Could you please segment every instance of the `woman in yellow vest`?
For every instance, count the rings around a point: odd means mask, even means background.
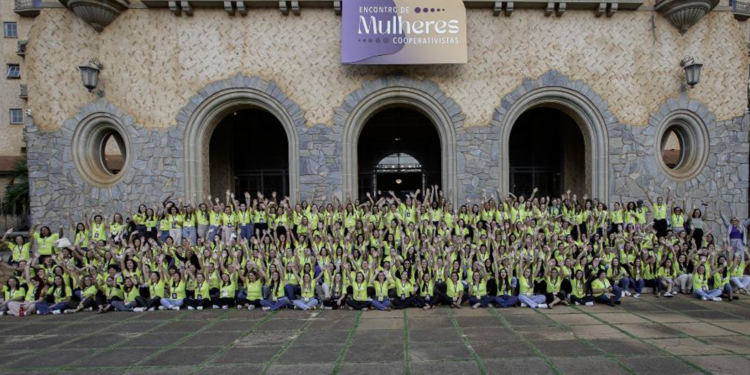
[[[144,264],[143,267],[143,273],[144,277],[147,281],[149,294],[148,298],[140,296],[136,299],[138,307],[133,309],[135,312],[154,311],[161,305],[160,300],[165,297],[165,272],[163,264],[164,262],[164,254],[158,256],[155,262],[156,271],[152,271],[148,265]]]
[[[278,271],[273,271],[268,285],[269,289],[267,298],[261,301],[264,311],[275,311],[282,307],[286,307],[289,303],[289,299],[285,296],[284,287],[284,281]]]
[[[718,302],[722,301],[721,297],[722,291],[721,289],[708,289],[708,282],[709,276],[706,271],[705,262],[705,258],[699,262],[693,275],[692,281],[693,283],[693,291],[694,295],[704,301],[713,301]]]
[[[6,285],[3,286],[2,293],[4,301],[0,305],[0,316],[4,315],[9,309],[9,304],[12,302],[21,302],[25,300],[26,294],[26,290],[21,285],[17,277],[11,277],[6,281]]]
[[[203,310],[204,308],[208,308],[212,306],[210,291],[210,282],[207,280],[205,268],[203,272],[193,272],[192,270],[188,270],[188,276],[191,282],[194,282],[194,294],[185,298],[183,303],[187,308],[189,310]]]
[[[65,311],[75,309],[77,304],[73,299],[73,294],[71,288],[67,285],[62,275],[55,275],[51,286],[47,290],[47,300],[52,302],[41,302],[36,304],[37,313],[40,315],[46,315],[50,313],[57,315]]]
[[[382,311],[390,311],[392,306],[389,296],[389,291],[396,287],[392,280],[390,273],[383,270],[380,270],[374,277],[371,283],[375,291],[375,296],[372,300],[372,306],[376,309]]]
[[[554,261],[549,261],[545,270],[546,296],[547,306],[551,309],[559,303],[561,303],[566,306],[568,305],[565,294],[561,289],[561,286],[563,279],[560,275]]]
[[[317,277],[313,278],[310,273],[303,273],[301,280],[298,274],[296,277],[301,289],[300,298],[293,300],[294,307],[303,310],[316,310],[319,301],[315,298],[315,286],[322,275],[320,272]]]
[[[729,263],[725,256],[719,256],[717,263],[714,265],[713,276],[713,285],[714,289],[722,290],[722,296],[727,298],[729,302],[739,298],[733,295],[733,290],[730,279],[735,263]],[[724,249],[730,253],[731,255],[731,249]]]
[[[121,285],[114,283],[116,285],[111,285],[108,278],[108,288],[115,288],[119,289],[119,293],[110,299],[109,304],[117,311],[128,312],[139,306],[135,300],[140,296],[140,291],[138,286],[139,280],[133,277],[126,277]],[[108,290],[107,294],[114,294],[109,289]]]
[[[613,306],[620,303],[620,299],[622,296],[622,290],[616,285],[611,285],[607,277],[606,271],[600,270],[596,279],[592,281],[591,286],[592,292],[596,302],[606,304],[610,306]]]
[[[366,276],[362,271],[357,272],[353,281],[349,275],[349,264],[346,262],[344,269],[345,280],[349,281],[349,288],[352,290],[346,294],[350,295],[346,302],[350,309],[367,311],[371,305],[367,292],[368,286],[368,282],[370,270],[368,268]]]
[[[19,235],[15,236],[12,242],[7,240],[8,235],[13,232],[13,228],[9,228],[5,233],[0,241],[0,244],[6,244],[11,251],[11,257],[8,263],[12,265],[16,265],[22,261],[28,262],[32,259],[31,252],[31,243],[26,242],[23,236]]]

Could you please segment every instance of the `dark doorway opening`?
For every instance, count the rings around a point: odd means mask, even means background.
[[[243,109],[229,114],[220,123],[212,134],[209,147],[210,183],[211,194],[223,200],[226,190],[233,191],[239,200],[244,201],[243,193],[248,192],[254,198],[259,191],[269,198],[274,191],[280,199],[289,195],[289,179],[288,138],[284,128],[275,116],[263,110],[255,109]]]
[[[419,189],[423,191],[433,185],[441,185],[441,142],[437,129],[427,117],[417,110],[401,107],[394,107],[379,112],[370,118],[360,134],[358,145],[358,196],[360,200],[365,199],[368,192],[374,196],[379,190],[386,196],[388,191],[392,191],[402,199]]]
[[[510,181],[510,191],[517,196],[523,195],[529,197],[535,187],[539,188],[538,196],[558,197],[568,189],[575,193],[582,195],[588,192],[586,188],[585,145],[582,133],[577,123],[568,114],[553,108],[534,108],[522,114],[515,123],[511,132],[509,143]]]

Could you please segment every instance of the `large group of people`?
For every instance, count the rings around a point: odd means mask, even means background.
[[[432,309],[439,305],[455,308],[556,308],[562,305],[620,304],[625,297],[639,298],[648,286],[658,298],[690,293],[703,301],[731,301],[748,292],[750,277],[744,274],[750,258],[746,245],[746,221],[721,216],[727,227],[725,237],[703,230],[707,205],[688,209],[670,196],[654,197],[644,191],[646,201],[605,203],[569,192],[554,198],[537,196],[536,188],[529,198],[486,193],[482,201],[455,207],[437,186],[400,197],[392,192],[367,194],[365,199],[292,204],[290,197],[235,195],[227,191],[224,200],[208,196],[201,201],[168,197],[164,202],[138,205],[133,212],[111,213],[92,211],[69,218],[70,228],[61,227],[55,232],[41,222],[31,228],[30,237],[10,236],[12,228],[1,238],[12,254],[9,262],[0,264],[13,272],[3,287],[0,313],[18,316],[98,311],[145,312],[158,310],[249,309],[327,309],[384,310],[413,308]]]

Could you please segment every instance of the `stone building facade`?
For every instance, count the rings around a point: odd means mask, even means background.
[[[568,9],[565,2],[537,2],[495,3],[495,9],[467,6],[468,63],[459,65],[353,66],[340,64],[340,1],[262,3],[247,10],[243,1],[109,1],[110,23],[79,16],[64,2],[44,2],[40,14],[30,20],[25,69],[31,113],[25,124],[33,217],[54,224],[65,221],[68,213],[93,208],[122,211],[141,202],[156,203],[169,195],[202,197],[212,192],[208,144],[223,117],[249,107],[271,113],[285,129],[289,149],[288,184],[294,198],[318,201],[336,196],[358,196],[358,136],[373,115],[392,107],[412,108],[431,120],[440,138],[440,179],[447,196],[457,204],[478,201],[485,193],[509,193],[512,174],[510,138],[515,124],[529,110],[552,107],[577,122],[583,138],[581,193],[609,202],[645,198],[641,188],[663,195],[668,189],[689,207],[708,203],[709,220],[716,222],[718,210],[730,209],[735,215],[747,216],[750,115],[745,115],[748,104],[748,24],[726,3],[707,2],[711,11],[688,25],[677,25],[662,1],[586,3]],[[116,133],[124,153],[122,171],[114,176],[103,172],[97,162],[97,141]],[[670,128],[682,136],[683,166],[672,170],[662,162],[662,138]],[[75,68],[95,57],[103,64],[99,84],[103,98],[86,91]],[[704,64],[699,85],[682,90],[686,75],[679,62],[688,54]]]

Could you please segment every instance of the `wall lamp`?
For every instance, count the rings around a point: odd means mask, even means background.
[[[703,66],[703,64],[696,63],[693,57],[687,56],[683,58],[680,64],[684,69],[686,82],[681,85],[681,91],[686,92],[688,85],[691,89],[700,82],[701,71]]]
[[[100,97],[104,97],[104,91],[100,89],[97,90],[99,79],[99,74],[102,69],[103,71],[103,66],[98,60],[94,58],[89,61],[88,65],[83,65],[78,67],[81,74],[82,83],[87,90],[91,93],[96,93]]]

